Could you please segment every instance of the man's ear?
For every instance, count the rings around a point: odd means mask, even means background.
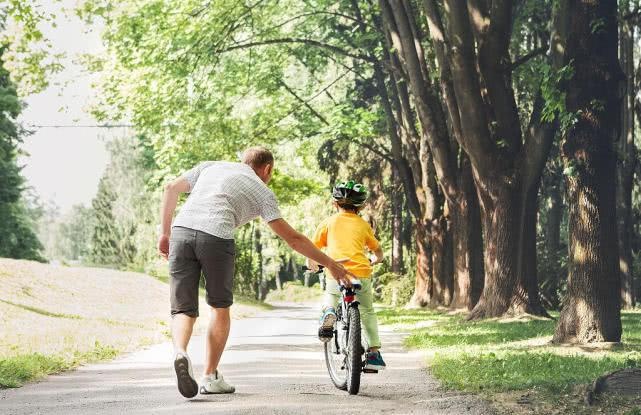
[[[265,165],[264,170],[264,174],[267,176],[271,175],[273,172],[273,164],[269,163]]]

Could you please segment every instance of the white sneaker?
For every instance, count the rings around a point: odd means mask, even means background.
[[[194,377],[191,362],[187,354],[185,353],[179,352],[175,354],[174,363],[174,367],[177,379],[177,385],[180,393],[187,398],[191,398],[197,395],[198,391],[198,385]]]
[[[218,370],[213,374],[204,376],[201,382],[200,391],[201,394],[214,394],[235,393],[235,387],[230,385],[224,381],[223,377]]]

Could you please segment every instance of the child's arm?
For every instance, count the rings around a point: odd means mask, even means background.
[[[311,240],[318,249],[322,250],[327,247],[327,227],[324,220],[317,227]],[[311,269],[313,272],[317,272],[319,269],[319,263],[307,257],[306,263],[307,267]]]
[[[374,253],[375,259],[370,261],[372,265],[382,262],[383,258],[383,250],[378,240],[375,238],[373,230],[371,226],[367,225],[366,246],[370,252]]]

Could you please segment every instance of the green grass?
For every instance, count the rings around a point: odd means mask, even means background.
[[[479,392],[484,390],[497,391],[519,390],[534,387],[544,388],[550,391],[568,391],[575,385],[592,381],[606,372],[625,367],[638,367],[641,363],[641,356],[634,357],[621,355],[598,357],[575,355],[565,356],[549,352],[520,351],[505,351],[476,354],[463,353],[454,355],[436,354],[432,361],[432,373],[443,382],[446,387],[468,391]]]
[[[624,312],[622,318],[624,333],[623,346],[608,350],[599,350],[560,346],[549,344],[556,322],[552,320],[536,319],[489,320],[478,322],[466,322],[463,316],[441,313],[431,310],[388,310],[379,311],[379,320],[383,323],[419,327],[411,330],[404,343],[407,347],[425,350],[431,372],[448,388],[472,392],[487,391],[493,393],[535,388],[557,393],[569,390],[575,386],[588,383],[604,373],[624,367],[641,367],[641,315],[639,311]]]
[[[68,370],[85,363],[113,359],[119,352],[114,348],[96,343],[95,348],[88,352],[77,352],[55,355],[45,355],[38,353],[26,354],[0,359],[0,388],[12,388],[19,387],[27,382],[38,379],[50,374],[57,373]]]

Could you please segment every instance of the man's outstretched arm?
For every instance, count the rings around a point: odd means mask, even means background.
[[[158,249],[161,256],[167,259],[169,252],[169,238],[171,231],[171,224],[174,212],[177,204],[178,198],[181,193],[189,192],[191,187],[189,182],[184,177],[180,177],[165,185],[165,187],[162,201],[161,212],[161,229],[158,244]]]
[[[289,245],[294,250],[304,256],[326,267],[330,273],[338,282],[350,286],[349,276],[353,276],[341,265],[318,249],[309,239],[294,229],[283,219],[278,219],[268,222],[271,229]]]

